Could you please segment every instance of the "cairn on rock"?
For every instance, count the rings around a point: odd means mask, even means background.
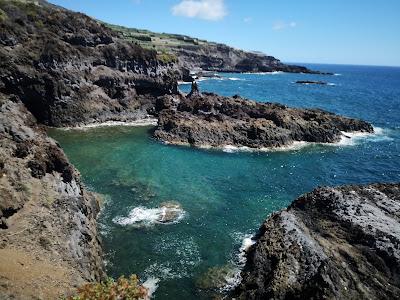
[[[201,96],[201,94],[199,90],[198,85],[196,81],[193,81],[191,87],[191,91],[188,95],[188,97],[197,96]]]

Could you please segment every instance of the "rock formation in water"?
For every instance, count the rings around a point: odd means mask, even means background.
[[[295,82],[298,84],[302,84],[307,85],[311,84],[316,85],[326,85],[329,83],[322,81],[317,81],[303,80],[299,80]]]
[[[319,188],[299,198],[285,210],[275,213],[264,222],[259,231],[257,243],[251,248],[247,256],[247,263],[242,273],[242,282],[235,292],[235,299],[400,299],[400,184],[373,184],[364,186],[344,186],[336,188]]]
[[[48,137],[44,128],[37,124],[36,120],[17,97],[9,97],[0,93],[0,299],[57,299],[63,294],[88,281],[103,279],[104,273],[101,247],[96,226],[96,217],[99,211],[99,197],[87,191],[82,185],[77,171],[70,163],[57,143]]]
[[[159,122],[154,134],[155,138],[173,144],[179,144],[203,147],[221,147],[229,145],[249,147],[253,148],[276,147],[288,146],[297,141],[324,143],[331,143],[340,141],[343,132],[359,131],[364,132],[373,132],[373,127],[365,121],[339,116],[319,109],[297,109],[274,103],[260,103],[236,96],[230,98],[208,93],[200,94],[195,84],[192,91],[187,97],[179,95],[160,97],[157,102],[156,109],[159,113]]]

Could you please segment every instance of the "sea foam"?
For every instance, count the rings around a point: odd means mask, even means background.
[[[184,218],[185,214],[184,210],[178,206],[171,205],[171,206],[166,205],[156,208],[148,208],[141,206],[133,208],[130,212],[128,216],[124,217],[120,216],[113,218],[114,223],[122,226],[145,227],[152,226],[156,224],[173,224],[177,223]]]
[[[75,126],[76,127],[65,127],[59,129],[66,130],[84,130],[102,127],[124,126],[134,127],[149,126],[156,126],[158,122],[159,121],[155,118],[147,117],[149,118],[145,118],[133,121],[109,121],[98,123],[93,123]]]
[[[389,141],[394,140],[388,136],[386,130],[378,127],[374,127],[374,133],[362,132],[342,132],[342,137],[341,135],[340,141],[333,143],[320,143],[301,141],[294,141],[292,144],[279,147],[272,147],[252,148],[244,146],[240,146],[226,145],[221,147],[222,151],[227,153],[246,152],[271,152],[290,151],[294,151],[302,149],[313,145],[336,146],[341,146],[339,147],[348,146],[353,146],[358,144],[361,142],[372,142]]]
[[[221,288],[221,292],[227,292],[232,290],[239,285],[242,280],[241,272],[246,263],[247,259],[247,252],[249,251],[250,247],[254,245],[256,241],[253,235],[247,234],[245,236],[241,235],[241,244],[238,252],[236,257],[233,262],[234,267],[233,271],[229,276],[225,278],[226,284],[225,286]],[[236,234],[233,238],[237,238]]]

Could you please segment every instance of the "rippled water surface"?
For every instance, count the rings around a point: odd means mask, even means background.
[[[114,127],[85,130],[52,130],[51,135],[59,141],[70,159],[80,171],[86,185],[92,190],[104,195],[106,201],[100,220],[100,225],[105,247],[109,274],[113,276],[136,273],[144,280],[151,278],[160,280],[155,295],[155,299],[208,299],[212,293],[203,289],[208,285],[210,270],[234,270],[240,263],[240,250],[244,237],[253,234],[268,214],[285,207],[295,198],[319,185],[334,185],[352,183],[366,183],[380,181],[391,182],[400,180],[400,68],[313,65],[312,68],[340,74],[335,76],[278,73],[274,74],[221,74],[222,79],[211,79],[200,82],[200,89],[227,95],[237,94],[260,101],[273,101],[299,107],[318,107],[348,116],[362,118],[373,123],[379,134],[352,140],[341,146],[312,145],[298,150],[274,152],[224,152],[163,145],[151,139],[151,127]],[[164,212],[161,203],[172,202],[175,208],[174,223],[160,222],[160,217]],[[324,86],[302,85],[294,84],[295,80],[327,80],[331,85]],[[184,85],[180,88],[187,91],[188,86]]]

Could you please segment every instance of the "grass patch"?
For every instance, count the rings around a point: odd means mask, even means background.
[[[90,283],[83,286],[79,288],[77,294],[74,296],[67,298],[67,300],[114,300],[118,299],[133,300],[145,299],[149,290],[139,284],[138,276],[132,274],[129,278],[121,277],[117,280],[109,278],[103,282],[99,283]]]

